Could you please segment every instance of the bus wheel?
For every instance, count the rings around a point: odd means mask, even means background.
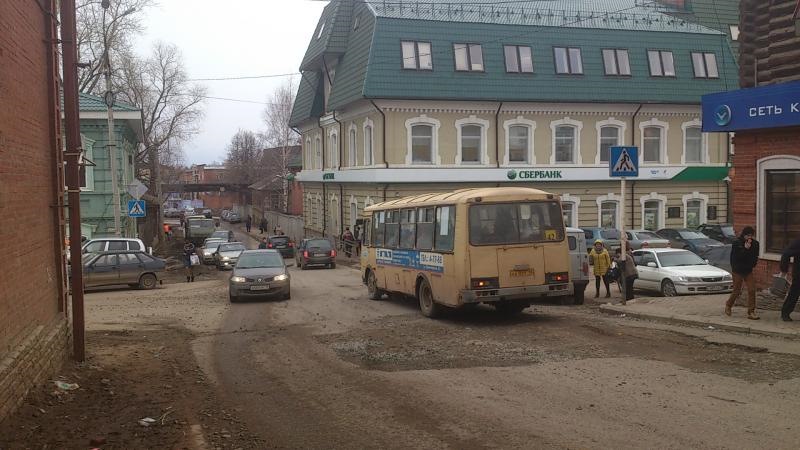
[[[367,282],[368,290],[368,295],[369,299],[374,300],[380,300],[385,292],[378,288],[377,283],[377,278],[374,272],[370,270],[368,274]]]
[[[522,302],[506,301],[500,301],[502,302],[497,302],[493,305],[498,313],[510,316],[519,314],[530,305]]]
[[[422,314],[427,317],[432,318],[438,317],[442,312],[442,307],[435,302],[433,298],[432,290],[428,281],[423,279],[419,285],[417,293]]]

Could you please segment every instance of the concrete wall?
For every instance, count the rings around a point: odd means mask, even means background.
[[[52,140],[57,130],[50,122],[56,99],[49,95],[48,65],[47,21],[36,2],[2,1],[0,5],[0,118],[0,251],[4,256],[3,272],[0,278],[0,421],[12,413],[33,386],[50,379],[68,355],[67,319],[64,310],[66,299],[63,271],[62,242],[63,230],[57,220],[58,213],[55,174],[61,169],[56,156],[59,150]]]

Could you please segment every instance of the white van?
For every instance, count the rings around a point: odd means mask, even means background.
[[[573,299],[574,304],[584,304],[584,293],[587,286],[593,277],[590,271],[589,260],[584,230],[577,228],[573,228],[567,227],[566,232],[568,241],[570,261],[570,272],[569,274],[571,282],[569,285],[570,295]]]

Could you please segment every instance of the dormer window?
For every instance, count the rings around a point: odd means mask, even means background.
[[[482,52],[482,48],[480,44],[454,43],[455,67],[456,71],[475,71],[480,72],[484,71]]]
[[[611,76],[630,76],[631,74],[628,52],[626,49],[603,49],[602,53],[604,64],[605,74]]]
[[[666,51],[650,50],[648,53],[648,57],[651,76],[658,77],[675,77],[675,72],[673,53],[670,51]]]
[[[401,41],[402,59],[403,57],[402,64],[403,69],[418,70],[432,70],[432,57],[431,46],[430,42]]]
[[[692,52],[691,54],[694,70],[694,76],[697,78],[719,78],[718,69],[715,54],[713,53],[708,53]]]
[[[320,39],[322,35],[325,28],[325,22],[323,21],[320,25],[317,35],[316,39]]]
[[[556,74],[576,74],[578,75],[583,74],[581,50],[582,49],[578,48],[554,47],[554,55],[556,70]]]

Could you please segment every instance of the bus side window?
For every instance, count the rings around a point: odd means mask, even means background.
[[[373,218],[374,227],[374,231],[373,238],[374,236],[373,247],[380,247],[384,246],[385,226],[385,211],[379,211],[374,213]]]
[[[407,249],[413,249],[416,241],[416,223],[415,216],[416,210],[412,209],[405,209],[401,211],[400,226],[400,248]]]
[[[399,214],[399,210],[391,210],[386,212],[385,236],[384,245],[387,248],[398,248],[400,233]]]
[[[363,219],[361,224],[361,228],[362,232],[361,231],[360,241],[367,247],[372,247],[372,226],[371,219]]]
[[[436,222],[434,248],[438,251],[453,251],[454,247],[455,213],[455,206],[443,206],[436,209]]]
[[[416,249],[421,250],[433,250],[434,232],[434,213],[435,209],[432,206],[427,208],[422,208],[418,209],[417,222],[417,234]]]

